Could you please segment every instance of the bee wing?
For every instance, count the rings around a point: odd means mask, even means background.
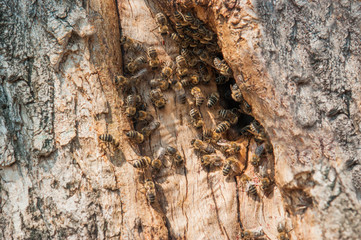
[[[237,163],[233,163],[231,164],[232,170],[236,173],[237,173],[241,172],[241,168],[239,164]]]
[[[259,156],[260,155],[264,152],[264,145],[263,144],[258,146],[257,147],[255,150],[255,154]]]

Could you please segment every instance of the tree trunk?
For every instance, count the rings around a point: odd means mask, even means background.
[[[360,206],[361,174],[360,156],[361,122],[360,107],[361,3],[357,1],[275,1],[139,0],[125,1],[91,0],[87,1],[21,0],[12,1],[0,0],[0,189],[0,239],[240,239],[246,231],[259,232],[258,239],[277,239],[281,234],[277,228],[280,223],[285,225],[284,233],[291,239],[359,239],[361,232]],[[176,30],[174,12],[191,12],[216,34],[212,41],[221,48],[214,57],[223,58],[233,72],[228,83],[217,85],[214,78],[221,75],[216,69],[210,83],[197,85],[206,96],[218,91],[221,100],[212,109],[203,104],[200,109],[206,128],[212,129],[221,121],[217,111],[223,108],[239,108],[241,103],[236,103],[231,96],[230,83],[237,83],[245,100],[253,107],[250,114],[239,114],[238,124],[232,126],[218,143],[214,143],[216,155],[226,162],[220,146],[228,140],[235,140],[241,147],[237,155],[239,171],[232,170],[229,176],[222,176],[222,166],[201,167],[202,154],[192,147],[191,140],[202,138],[202,132],[193,127],[189,112],[194,101],[190,87],[186,88],[186,104],[182,104],[173,89],[163,91],[167,104],[160,110],[151,102],[149,80],[160,77],[160,69],[153,70],[147,66],[140,82],[129,89],[117,88],[114,79],[121,74],[131,78],[126,65],[140,55],[147,58],[146,53],[121,44],[121,36],[136,40],[144,50],[154,46],[161,62],[174,61],[180,53],[179,44],[169,36]],[[147,110],[162,125],[140,144],[129,141],[124,131],[140,130],[144,123],[132,121],[125,115],[128,94],[140,94]],[[160,149],[173,145],[185,161],[179,166],[169,155],[165,157],[159,172],[151,168],[141,171],[133,167],[134,161],[146,155],[155,160]],[[273,152],[266,153],[258,167],[250,164],[261,144],[252,134],[245,132],[254,117],[264,128],[268,138],[262,145],[272,144]],[[169,32],[166,36],[159,34],[156,16],[161,11],[167,17]],[[157,198],[153,204],[147,198],[146,179],[153,179]],[[102,134],[111,134],[120,144],[105,143],[98,138]],[[270,188],[263,189],[261,180],[269,169]],[[250,182],[256,185],[256,196],[247,191]],[[207,64],[214,69],[213,57]],[[248,185],[244,182],[245,176],[249,177]]]

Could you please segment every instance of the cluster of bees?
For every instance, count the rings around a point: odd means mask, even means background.
[[[158,53],[155,48],[151,46],[145,49],[142,44],[128,37],[122,37],[121,44],[126,51],[133,53],[136,57],[130,59],[125,67],[125,75],[116,76],[114,82],[118,90],[125,94],[125,114],[134,124],[134,130],[125,131],[126,137],[135,144],[143,144],[151,134],[159,128],[161,123],[154,120],[153,116],[146,110],[146,104],[141,95],[137,94],[137,88],[146,74],[150,71],[156,73],[156,77],[148,82],[150,88],[149,97],[152,104],[158,109],[164,108],[167,102],[163,93],[171,88],[175,93],[177,101],[181,104],[187,104],[187,89],[192,97],[189,114],[191,125],[196,129],[200,131],[202,136],[191,140],[190,145],[200,156],[200,165],[205,168],[222,167],[223,176],[230,176],[232,172],[236,175],[242,175],[241,179],[248,193],[254,196],[258,195],[256,185],[251,178],[243,174],[238,155],[241,149],[241,144],[235,141],[224,140],[227,131],[238,124],[243,115],[251,115],[252,111],[251,107],[243,97],[241,90],[232,77],[232,71],[222,56],[220,49],[217,43],[216,34],[206,27],[204,23],[189,12],[185,13],[178,11],[168,18],[162,13],[156,14],[156,20],[160,34],[164,37],[168,36],[178,44],[180,50],[179,55],[175,57],[175,62],[171,61],[161,62],[158,57]],[[219,122],[212,128],[207,127],[201,113],[201,107],[204,103],[211,110],[221,99],[220,92],[213,92],[207,95],[202,91],[201,85],[205,86],[213,80],[219,86],[223,85],[228,86],[232,100],[236,103],[237,107],[230,109],[221,109],[218,113]],[[143,172],[149,171],[153,174],[161,169],[166,158],[170,158],[178,168],[184,164],[183,157],[175,146],[170,146],[160,147],[154,159],[148,156],[141,156],[137,159],[130,162],[133,167]],[[264,129],[255,119],[240,130],[243,136],[253,137],[258,144],[251,162],[255,168],[259,167],[267,154],[272,153],[272,148]],[[153,204],[156,200],[155,184],[151,177],[145,180],[144,185],[149,203]],[[264,191],[268,191],[274,182],[269,171],[262,171],[261,186]],[[119,143],[109,134],[99,135],[99,139],[118,147]],[[242,239],[253,239],[256,235],[249,231],[242,231]],[[289,239],[282,229],[280,233],[281,239]],[[222,152],[226,159],[222,159],[216,151]]]

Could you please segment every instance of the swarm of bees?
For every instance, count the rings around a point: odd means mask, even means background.
[[[161,112],[167,105],[166,91],[174,91],[176,101],[189,107],[189,119],[191,124],[201,136],[190,141],[190,146],[200,157],[200,165],[205,168],[219,168],[224,177],[241,175],[241,181],[244,185],[248,194],[255,197],[259,196],[259,190],[268,191],[274,183],[271,173],[263,174],[258,183],[243,173],[247,166],[240,162],[240,152],[243,147],[240,142],[226,140],[227,133],[238,126],[242,119],[243,114],[252,115],[252,107],[244,98],[242,90],[235,82],[231,68],[223,57],[217,42],[217,35],[200,20],[190,12],[175,11],[172,16],[167,16],[162,13],[156,13],[157,29],[164,38],[176,42],[179,47],[179,52],[173,60],[161,61],[160,55],[156,46],[145,47],[139,42],[128,37],[122,37],[121,41],[122,47],[136,56],[129,59],[125,65],[125,74],[116,76],[114,82],[116,89],[124,94],[124,108],[125,114],[134,125],[134,129],[125,131],[125,136],[134,144],[144,144],[163,124],[155,119],[147,110],[147,105],[144,101],[148,96],[152,105]],[[142,156],[129,162],[137,171],[145,173],[149,172],[156,173],[163,171],[167,160],[171,161],[177,168],[185,164],[184,157],[174,145],[160,147],[154,157],[150,156]],[[240,133],[254,138],[258,145],[253,154],[251,165],[255,168],[261,167],[268,155],[273,151],[265,129],[255,120],[241,130]],[[222,105],[223,96],[221,91],[214,91],[207,95],[204,87],[208,85],[213,81],[218,86],[227,86],[229,93],[229,99],[235,102],[236,107],[220,109],[217,113],[216,123],[212,126],[206,126],[203,116],[204,104],[209,111],[218,110],[217,105]],[[157,194],[154,181],[148,178],[143,182],[149,204],[155,203]],[[147,97],[141,95],[137,90],[137,85],[143,83],[142,78],[148,73],[154,73],[153,79],[147,82],[151,89]],[[98,136],[100,140],[117,148],[120,144],[109,133]],[[263,236],[263,231],[252,231],[246,230],[241,233],[243,239],[254,239]],[[279,231],[280,239],[288,239],[288,234],[284,229]]]

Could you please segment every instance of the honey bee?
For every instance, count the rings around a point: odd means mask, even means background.
[[[141,130],[142,134],[146,137],[149,137],[154,131],[160,127],[160,122],[154,121],[153,122],[141,129],[143,130]]]
[[[161,72],[161,76],[166,79],[168,79],[172,76],[173,72],[173,62],[169,61],[167,61],[164,65]]]
[[[202,92],[200,88],[196,87],[193,87],[191,91],[191,93],[194,97],[195,98],[196,106],[200,107],[203,103],[205,101],[205,97]]]
[[[210,142],[215,143],[220,140],[221,136],[221,135],[210,129],[203,129],[203,138],[204,138],[206,142]]]
[[[222,161],[221,157],[218,156],[214,154],[210,154],[212,155],[203,155],[201,158],[201,165],[204,167],[211,167],[213,166],[218,167],[222,165]]]
[[[164,97],[163,93],[162,93],[160,88],[156,88],[156,89],[151,90],[150,94],[150,98],[153,104],[159,109],[163,108],[165,106],[166,102],[166,101]]]
[[[177,72],[180,77],[183,77],[187,75],[188,73],[188,68],[187,63],[184,57],[180,55],[176,57]]]
[[[164,14],[162,13],[157,13],[156,16],[156,21],[158,25],[159,33],[160,31],[161,35],[167,35],[168,31],[167,20]]]
[[[232,170],[237,173],[241,171],[240,170],[238,164],[239,161],[234,157],[230,157],[225,160],[226,164],[224,165],[222,170],[223,176],[228,176],[231,170]]]
[[[149,167],[150,166],[152,161],[151,162],[151,158],[146,156],[142,156],[139,160],[134,161],[134,163],[132,164],[134,168],[140,169],[144,169]]]
[[[191,26],[192,29],[196,30],[200,29],[203,25],[203,22],[197,18],[194,19],[196,20],[194,20],[192,25]]]
[[[127,106],[125,111],[127,116],[128,117],[130,118],[135,116],[136,112],[137,112],[137,108],[141,103],[142,102],[141,97],[140,95],[134,95],[132,94],[127,96],[126,101]]]
[[[196,139],[192,139],[191,144],[194,149],[200,151],[202,153],[210,154],[215,152],[215,150],[213,146],[202,141],[203,140]]]
[[[193,126],[198,129],[203,127],[205,123],[204,123],[203,119],[199,118],[201,119],[194,120],[193,122]]]
[[[153,118],[153,116],[149,113],[145,111],[141,110],[137,111],[134,118],[138,121],[151,121]]]
[[[190,115],[192,119],[196,119],[201,118],[201,115],[198,109],[194,107],[192,107],[189,114],[190,114]]]
[[[177,98],[181,104],[185,104],[186,102],[186,94],[184,89],[181,83],[180,82],[176,82],[176,84],[174,84],[173,88],[176,94]]]
[[[182,39],[179,34],[175,33],[172,33],[171,36],[172,39],[179,44],[181,43]]]
[[[279,222],[277,226],[278,235],[277,238],[279,240],[287,240],[291,239],[289,237],[289,232],[293,230],[292,228],[290,231],[287,231],[286,228],[285,223],[281,222]]]
[[[182,56],[187,60],[187,64],[191,67],[197,66],[196,65],[198,62],[197,58],[194,56],[192,54],[188,49],[184,48],[182,49],[181,50],[181,56]]]
[[[151,88],[159,88],[163,91],[167,90],[169,87],[169,82],[167,80],[163,79],[153,79],[149,81]]]
[[[255,183],[245,174],[243,174],[241,178],[241,182],[246,185],[246,192],[254,196],[258,196],[257,189]]]
[[[218,93],[216,92],[212,93],[209,97],[207,102],[207,106],[208,108],[212,108],[219,100],[219,96],[220,97]]]
[[[127,64],[127,69],[130,73],[134,73],[136,71],[146,63],[146,59],[142,56],[141,56],[131,61]]]
[[[176,18],[177,23],[182,23],[184,20],[184,18],[182,13],[178,11],[175,11],[174,14],[173,13],[175,20]]]
[[[181,156],[179,152],[176,148],[172,146],[168,146],[167,148],[167,152],[174,160],[177,166],[181,165],[183,162],[184,161],[182,156]]]
[[[192,74],[190,77],[190,82],[194,87],[194,85],[198,85],[200,81],[200,79],[198,75],[196,74]]]
[[[200,60],[204,62],[211,62],[211,59],[209,54],[208,51],[207,51],[203,49],[199,55]]]
[[[128,78],[122,75],[117,75],[114,80],[114,83],[118,89],[123,88],[129,88],[131,86],[131,82],[130,78]]]
[[[187,87],[191,85],[191,81],[189,77],[183,77],[180,81],[183,87]]]
[[[236,142],[235,142],[231,141],[233,142],[219,143],[217,144],[222,146],[221,149],[222,152],[227,155],[230,156],[238,154],[241,148],[241,145]]]
[[[121,45],[123,45],[124,49],[129,49],[134,51],[143,52],[144,50],[141,44],[133,39],[125,36],[124,35],[121,39]]]
[[[218,133],[222,133],[226,131],[230,128],[231,124],[227,121],[224,121],[222,122],[215,127],[215,132]]]
[[[222,75],[228,77],[232,75],[232,73],[230,68],[224,60],[220,60],[217,56],[215,59],[214,57],[213,63],[215,67],[220,73]]]
[[[152,162],[151,164],[153,169],[157,170],[158,171],[160,170],[163,164],[163,162],[165,158],[165,156],[167,152],[165,148],[161,147],[158,151],[157,156]]]
[[[237,102],[242,102],[244,100],[243,97],[243,96],[240,89],[239,88],[237,84],[235,84],[231,86],[232,95],[231,95],[234,101],[235,100]]]
[[[266,141],[267,139],[265,131],[263,127],[255,120],[254,121],[253,120],[249,126],[248,132],[249,132],[254,135],[255,139],[258,141]]]
[[[219,75],[221,76],[217,76],[215,80],[216,84],[219,85],[227,83],[229,80],[229,78],[223,75]]]
[[[149,65],[153,70],[157,68],[158,68],[158,67],[160,63],[159,61],[157,52],[155,48],[154,47],[150,47],[147,49],[147,53],[149,60]]]
[[[255,167],[259,166],[261,161],[262,155],[263,157],[265,153],[264,149],[265,151],[264,145],[262,144],[258,146],[257,146],[255,150],[255,153],[252,159],[251,164]]]
[[[249,105],[247,101],[243,100],[240,105],[240,109],[241,109],[243,113],[250,115],[252,114],[252,109],[250,105]]]
[[[227,109],[227,110],[225,109],[221,109],[218,113],[220,117],[224,118],[226,120],[232,124],[236,124],[238,121],[238,116],[232,111]]]
[[[147,179],[145,182],[146,195],[147,199],[151,205],[152,204],[155,202],[156,196],[155,184],[154,183],[151,179]]]
[[[189,25],[193,25],[193,24],[195,20],[194,16],[191,14],[193,13],[187,12],[184,17],[184,19]]]
[[[181,25],[182,24],[177,22],[176,25],[176,30],[180,38],[184,38],[185,37],[184,32],[184,27]]]
[[[211,81],[212,77],[212,75],[210,71],[208,71],[207,67],[202,63],[200,64],[199,64],[198,68],[201,78],[202,82],[206,84],[207,84]]]
[[[119,146],[119,142],[114,139],[112,135],[108,134],[101,134],[100,136],[99,134],[99,139],[105,142],[107,142],[113,144],[114,147],[118,147]]]
[[[241,234],[239,235],[241,235],[241,239],[248,240],[253,240],[260,239],[263,235],[264,237],[264,233],[262,227],[257,228],[252,230],[242,230]]]
[[[127,132],[126,131],[126,135],[130,140],[134,141],[134,142],[139,144],[144,142],[144,135],[137,131],[131,130]]]

